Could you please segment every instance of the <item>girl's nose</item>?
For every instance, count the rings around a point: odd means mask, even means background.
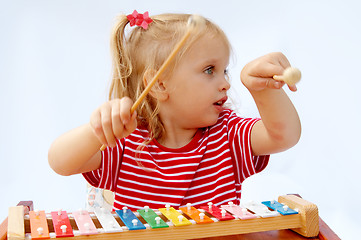
[[[228,91],[230,88],[230,84],[227,78],[223,78],[222,81],[222,82],[219,89],[221,91]]]

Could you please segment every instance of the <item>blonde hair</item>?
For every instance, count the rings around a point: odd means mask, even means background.
[[[138,98],[145,88],[143,79],[147,71],[157,71],[161,66],[175,46],[180,40],[187,30],[187,22],[190,16],[189,14],[164,14],[151,17],[153,21],[146,30],[141,27],[133,27],[127,35],[126,32],[126,27],[128,23],[128,18],[124,15],[119,16],[112,32],[111,41],[111,48],[113,69],[113,73],[109,96],[109,100],[116,98],[129,97],[134,101]],[[147,128],[150,134],[150,139],[157,139],[162,137],[165,131],[159,116],[159,107],[158,100],[148,95],[140,105],[137,110],[138,118],[138,124]],[[230,44],[225,34],[218,26],[206,19],[205,27],[198,31],[192,32],[192,36],[185,45],[179,52],[162,77],[170,77],[173,69],[192,43],[205,34],[212,34],[221,38],[230,49]]]

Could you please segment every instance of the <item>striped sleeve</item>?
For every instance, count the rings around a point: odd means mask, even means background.
[[[260,120],[259,118],[241,118],[237,116],[233,111],[229,116],[228,121],[228,132],[230,147],[235,168],[235,175],[236,183],[240,184],[247,178],[253,175],[262,171],[267,165],[269,161],[269,155],[259,156],[254,156],[252,152],[251,141],[250,142],[252,128],[256,122]]]
[[[124,145],[124,140],[117,140],[117,146],[113,148],[108,147],[103,151],[101,153],[101,168],[88,172],[82,174],[89,184],[95,187],[100,188],[106,189],[111,191],[115,191],[116,187],[116,180],[118,179],[118,175],[120,171],[120,168],[122,160]]]

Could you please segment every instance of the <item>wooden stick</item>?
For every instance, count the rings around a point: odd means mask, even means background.
[[[293,67],[289,67],[284,70],[283,75],[274,75],[273,78],[274,79],[278,81],[282,81],[291,86],[296,84],[296,83],[300,81],[301,77],[301,73],[299,69]]]
[[[159,69],[151,81],[147,86],[139,97],[133,105],[130,112],[132,116],[133,113],[137,108],[149,92],[156,82],[160,76],[166,69],[172,61],[176,55],[186,42],[194,28],[199,25],[203,24],[204,20],[201,16],[193,15],[189,18],[188,23],[188,28],[186,32],[182,38]],[[107,146],[106,145],[102,145],[100,149],[100,151],[101,151],[105,150]]]

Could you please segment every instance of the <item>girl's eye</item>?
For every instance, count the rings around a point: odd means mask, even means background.
[[[214,68],[215,67],[211,66],[207,68],[204,72],[207,74],[213,74]]]

